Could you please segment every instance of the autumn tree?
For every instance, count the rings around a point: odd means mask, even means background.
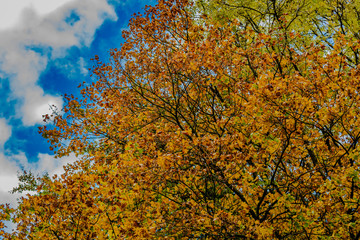
[[[267,30],[257,31],[252,24],[245,26],[243,16],[219,8],[219,14],[209,14],[212,5],[182,0],[160,1],[155,7],[147,7],[144,15],[135,15],[129,25],[129,30],[122,32],[125,42],[120,49],[112,49],[110,62],[104,64],[95,56],[93,72],[96,82],[82,84],[81,99],[65,96],[67,102],[63,113],[45,117],[49,121],[53,121],[55,127],[44,126],[39,130],[49,140],[58,158],[74,152],[80,160],[65,167],[64,175],[41,179],[36,194],[22,198],[17,209],[3,208],[3,219],[11,216],[18,228],[4,237],[11,239],[156,239],[360,239],[359,143],[360,135],[360,94],[360,71],[355,60],[360,43],[356,38],[333,27],[331,44],[306,34],[299,23],[289,32],[277,24],[267,26],[259,20],[256,24]],[[255,1],[242,12],[257,20],[255,13],[263,11],[262,3],[274,3],[278,7],[287,1]],[[284,23],[289,22],[286,16],[293,14],[293,7],[283,8],[278,17]],[[309,22],[302,13],[299,18]]]
[[[193,0],[196,4],[195,12],[203,14],[210,15],[219,22],[226,23],[235,19],[238,20],[238,28],[245,30],[249,28],[259,34],[273,35],[280,34],[282,44],[287,45],[291,44],[293,48],[307,44],[320,44],[327,48],[333,50],[335,45],[336,39],[339,35],[345,36],[349,39],[356,40],[360,40],[359,29],[360,31],[360,1],[356,0],[303,0],[299,1],[279,0],[261,0],[257,1],[235,0],[216,0],[212,1],[202,0]],[[346,56],[348,63],[354,67],[359,64],[359,52],[356,47],[350,46],[341,53]],[[302,38],[294,39],[289,36],[295,32],[301,34]],[[278,53],[281,49],[272,49]]]

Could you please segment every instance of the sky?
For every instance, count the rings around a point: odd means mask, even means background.
[[[104,63],[109,59],[109,50],[113,48],[119,48],[122,42],[121,31],[127,28],[129,20],[134,13],[141,12],[146,4],[154,4],[156,1],[142,0],[0,0],[0,148],[0,204],[9,203],[14,206],[19,195],[8,193],[18,184],[17,175],[24,170],[30,170],[36,174],[47,172],[51,175],[61,173],[64,165],[77,159],[72,155],[59,159],[55,159],[46,140],[38,133],[38,127],[43,125],[42,115],[51,113],[49,106],[55,104],[59,110],[64,104],[62,96],[66,93],[77,95],[79,90],[77,86],[84,81],[91,81],[89,69],[92,65],[91,59],[97,54]]]

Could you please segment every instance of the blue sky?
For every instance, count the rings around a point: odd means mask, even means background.
[[[41,115],[49,113],[49,105],[55,104],[60,110],[64,104],[61,95],[67,93],[78,94],[77,85],[83,81],[90,81],[88,68],[92,66],[91,58],[98,55],[104,62],[108,61],[110,48],[118,48],[123,41],[121,37],[121,30],[127,28],[128,22],[134,12],[142,12],[145,4],[155,4],[155,1],[137,0],[124,0],[120,1],[110,0],[23,0],[12,1],[0,1],[0,92],[1,96],[0,101],[0,203],[15,203],[18,196],[7,193],[17,184],[17,173],[22,169],[31,170],[36,173],[49,172],[50,174],[61,173],[63,165],[76,159],[73,155],[59,160],[54,158],[49,149],[49,145],[38,133],[38,127],[43,124]]]

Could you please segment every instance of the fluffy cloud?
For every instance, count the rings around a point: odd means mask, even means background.
[[[11,134],[11,126],[7,124],[6,119],[2,118],[0,118],[0,150],[3,149],[3,146],[6,141],[10,138]]]
[[[11,135],[11,126],[7,124],[6,120],[4,118],[0,118],[0,175],[0,203],[14,203],[16,199],[17,195],[11,195],[7,192],[17,185],[18,180],[16,175],[19,168],[15,161],[9,161],[3,153],[4,149],[4,145]]]
[[[0,183],[0,204],[9,203],[13,206],[17,205],[16,204],[16,199],[21,195],[17,194],[8,194],[12,189],[18,185],[18,180],[17,176],[20,172],[21,175],[23,169],[30,171],[36,175],[38,174],[42,174],[46,172],[51,176],[55,174],[60,175],[64,172],[63,167],[66,164],[74,162],[76,159],[75,155],[71,155],[67,157],[61,158],[56,158],[48,154],[38,154],[38,161],[33,163],[29,163],[24,153],[21,152],[15,155],[5,155],[2,153],[0,153]]]
[[[51,12],[44,15],[39,14],[34,6],[30,6],[22,10],[21,18],[15,26],[10,29],[0,30],[1,37],[0,42],[0,71],[9,79],[11,91],[11,98],[17,100],[18,104],[16,108],[18,118],[21,118],[24,126],[30,126],[41,122],[41,115],[50,113],[48,106],[53,104],[57,104],[58,108],[62,108],[62,100],[60,96],[54,96],[46,94],[37,83],[41,73],[46,69],[47,62],[52,59],[62,57],[66,54],[66,50],[74,46],[80,47],[85,46],[89,46],[93,40],[96,29],[107,19],[116,20],[116,15],[112,7],[108,4],[106,0],[78,0],[76,1],[68,1]]]
[[[8,101],[16,102],[15,111],[15,116],[6,116],[8,119],[0,118],[0,203],[10,202],[15,205],[18,195],[11,195],[7,192],[17,185],[17,173],[23,169],[32,170],[35,174],[46,171],[50,174],[61,174],[63,164],[74,161],[76,157],[72,156],[67,158],[57,159],[47,154],[38,154],[38,161],[30,164],[24,152],[12,153],[4,149],[4,145],[11,135],[11,127],[8,120],[16,118],[21,119],[23,126],[32,126],[42,122],[42,115],[50,112],[49,107],[54,104],[61,110],[63,102],[61,96],[47,93],[38,83],[40,76],[49,62],[57,58],[65,57],[69,48],[74,47],[89,47],[93,40],[95,32],[106,19],[117,20],[114,8],[105,0],[18,0],[2,4],[0,10],[0,16],[7,16],[5,20],[0,18],[0,87],[4,81],[9,81],[10,93]],[[87,74],[83,58],[79,58],[80,73]],[[12,14],[20,17],[11,17]]]
[[[23,8],[30,7],[35,8],[37,12],[42,15],[53,11],[62,5],[73,0],[50,0],[52,1],[46,0],[17,0],[15,1],[7,1],[7,3],[1,6],[0,11],[0,29],[5,29],[13,27],[19,20],[20,15],[21,17],[21,12]]]

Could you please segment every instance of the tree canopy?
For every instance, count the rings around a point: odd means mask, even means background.
[[[111,59],[105,64],[95,55],[93,71],[94,82],[80,84],[82,98],[77,99],[70,95],[65,97],[67,103],[62,112],[47,116],[45,120],[54,123],[40,128],[42,135],[49,140],[58,158],[74,152],[79,158],[76,162],[66,166],[64,175],[27,180],[36,192],[21,199],[16,210],[2,205],[0,219],[14,221],[16,228],[13,232],[2,232],[5,239],[266,239],[360,239],[360,181],[359,177],[360,135],[360,70],[358,66],[359,28],[358,1],[290,1],[270,0],[248,1],[239,0],[215,1],[160,0],[156,6],[148,6],[143,14],[135,15],[123,35],[125,41],[121,48],[110,50]]]

